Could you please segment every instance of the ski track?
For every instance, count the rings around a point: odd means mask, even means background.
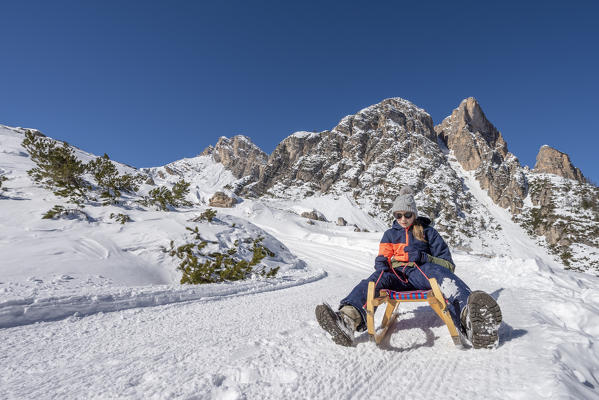
[[[275,291],[220,298],[210,301],[178,303],[148,308],[138,308],[0,330],[0,399],[86,398],[163,399],[359,399],[383,397],[397,399],[440,397],[447,399],[533,399],[572,398],[554,383],[557,372],[546,359],[553,354],[543,350],[543,344],[534,342],[551,336],[538,330],[533,334],[535,314],[548,281],[538,278],[528,283],[532,291],[519,291],[517,286],[505,288],[494,274],[469,274],[466,280],[473,287],[494,292],[505,314],[500,347],[495,350],[464,350],[454,346],[445,326],[430,308],[418,304],[402,305],[400,314],[385,342],[378,348],[365,333],[358,334],[354,348],[337,347],[319,327],[314,317],[314,306],[324,300],[335,306],[359,280],[372,272],[373,252],[368,248],[343,246],[338,243],[311,242],[293,237],[280,237],[287,247],[315,269],[324,268],[329,276],[311,283]],[[457,255],[456,259],[466,272],[474,270],[476,262]],[[84,241],[81,245],[100,256],[100,245]],[[513,374],[514,370],[527,370],[528,374]],[[383,318],[380,310],[376,319]]]

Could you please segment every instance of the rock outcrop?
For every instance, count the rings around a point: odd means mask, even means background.
[[[508,152],[507,145],[500,132],[489,122],[476,99],[471,97],[462,101],[458,108],[454,110],[450,116],[445,119],[434,129],[450,151],[452,151],[457,160],[466,171],[475,171],[475,175],[482,188],[486,190],[493,201],[502,207],[509,208],[512,213],[517,213],[523,207],[523,200],[527,194],[528,185],[520,164],[517,158],[512,154]]]
[[[536,163],[533,172],[538,173],[545,173],[554,174],[566,178],[575,180],[582,183],[586,181],[582,173],[578,168],[574,167],[568,155],[557,150],[549,146],[545,145],[540,148],[536,158]]]
[[[323,221],[327,221],[324,215],[320,212],[316,210],[311,210],[313,211],[305,212],[301,213],[301,216],[308,219],[312,220]]]
[[[223,192],[216,192],[209,200],[209,205],[212,207],[230,208],[234,206],[237,202],[235,198],[229,196]]]
[[[258,178],[260,172],[260,168],[266,163],[268,156],[246,136],[238,135],[231,138],[221,137],[214,147],[210,146],[203,151],[201,155],[210,156],[217,162],[222,163],[227,169],[231,171],[236,178],[247,176],[254,178]]]

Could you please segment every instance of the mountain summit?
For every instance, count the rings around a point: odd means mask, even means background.
[[[467,171],[473,171],[482,188],[486,190],[494,202],[504,208],[509,208],[512,213],[517,213],[522,208],[527,192],[526,180],[518,160],[513,154],[508,152],[507,145],[501,134],[490,121],[489,122],[476,99],[471,97],[462,101],[449,117],[445,118],[442,123],[435,127],[435,131],[439,135],[460,164]]]

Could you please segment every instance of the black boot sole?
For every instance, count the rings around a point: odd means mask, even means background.
[[[334,342],[339,345],[349,347],[353,346],[353,338],[349,337],[338,325],[338,317],[328,304],[321,304],[316,307],[315,312],[316,318],[320,326],[331,335]]]
[[[471,337],[469,338],[472,344],[473,348],[477,349],[484,348],[492,349],[498,347],[499,341],[498,330],[502,320],[502,316],[500,308],[496,301],[492,297],[486,293],[481,291],[473,291],[468,299],[468,303],[471,326]]]

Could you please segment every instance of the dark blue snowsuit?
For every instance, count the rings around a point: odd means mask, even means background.
[[[459,316],[462,308],[466,306],[468,297],[471,292],[468,286],[449,269],[429,261],[428,255],[442,259],[454,265],[448,246],[435,229],[429,226],[430,222],[427,218],[417,218],[416,224],[422,225],[426,241],[420,241],[413,236],[413,225],[408,228],[404,228],[395,220],[393,226],[384,233],[379,248],[379,254],[375,260],[375,272],[369,277],[358,284],[347,297],[340,301],[341,305],[351,305],[361,312],[362,322],[358,328],[358,332],[366,329],[366,316],[365,305],[367,298],[367,288],[370,281],[378,282],[375,288],[375,294],[382,288],[397,291],[430,290],[428,278],[436,278],[443,294],[448,301],[448,309],[458,330],[461,325]],[[392,256],[396,260],[408,262],[407,252],[411,254],[418,254],[422,264],[418,264],[418,267],[403,267],[395,269],[396,274],[391,271]]]

